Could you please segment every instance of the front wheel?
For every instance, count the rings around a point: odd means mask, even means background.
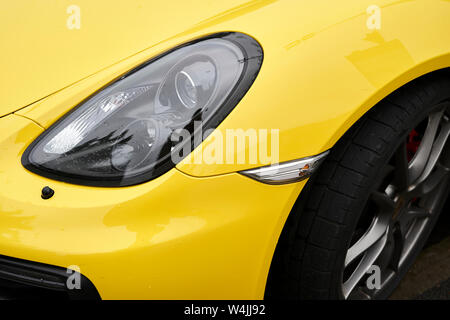
[[[278,246],[270,277],[269,290],[286,298],[319,299],[383,299],[389,297],[421,251],[437,219],[448,196],[450,168],[450,83],[447,71],[418,79],[391,95],[376,106],[353,127],[335,146],[315,177],[308,182],[307,190],[302,193],[287,222]]]

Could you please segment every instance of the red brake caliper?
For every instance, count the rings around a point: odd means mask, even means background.
[[[407,151],[408,161],[411,161],[417,151],[420,144],[421,143],[418,132],[414,129],[410,132],[410,133],[407,140]]]

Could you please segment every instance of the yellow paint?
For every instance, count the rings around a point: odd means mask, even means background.
[[[280,129],[280,162],[320,153],[332,147],[347,129],[377,102],[399,87],[419,76],[450,65],[450,2],[439,0],[380,0],[382,23],[380,30],[368,30],[366,8],[375,3],[371,0],[320,1],[279,0],[181,1],[125,1],[121,2],[77,0],[81,13],[81,29],[68,30],[66,9],[73,1],[8,1],[0,11],[0,36],[3,42],[0,64],[0,183],[0,254],[62,266],[79,265],[82,271],[95,285],[103,298],[232,298],[262,298],[273,251],[286,218],[305,182],[280,186],[265,185],[239,175],[236,171],[255,167],[260,164],[199,164],[183,162],[166,174],[150,182],[127,188],[100,188],[77,186],[44,178],[25,170],[19,161],[23,151],[42,131],[87,97],[133,67],[184,42],[216,32],[235,31],[246,33],[257,39],[264,49],[264,62],[259,75],[249,92],[217,130],[236,129]],[[55,196],[46,202],[40,198],[40,191],[46,184],[55,189]],[[248,148],[238,152],[248,153]]]

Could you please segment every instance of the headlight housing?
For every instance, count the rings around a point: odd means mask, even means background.
[[[208,129],[217,127],[247,92],[257,75],[261,66],[263,57],[262,48],[252,37],[238,33],[222,33],[185,44],[161,55],[151,60],[122,76],[81,103],[47,130],[27,148],[22,158],[22,163],[28,170],[53,179],[78,184],[100,186],[128,186],[148,181],[164,173],[177,164],[172,161],[171,154],[183,149],[185,141],[174,142],[172,136],[177,129],[187,129],[193,137],[195,129],[204,132]],[[203,126],[196,128],[193,121],[200,121]]]

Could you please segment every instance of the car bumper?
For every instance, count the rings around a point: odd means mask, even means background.
[[[43,178],[24,169],[20,161],[23,151],[44,130],[29,119],[16,115],[0,118],[0,225],[0,255],[62,267],[76,266],[85,277],[90,280],[103,299],[262,299],[268,272],[277,240],[286,219],[305,182],[283,185],[266,185],[235,173],[199,178],[189,176],[175,169],[152,181],[136,186],[121,188],[101,188],[73,185]],[[56,192],[51,199],[44,200],[40,197],[43,186],[49,186]]]

